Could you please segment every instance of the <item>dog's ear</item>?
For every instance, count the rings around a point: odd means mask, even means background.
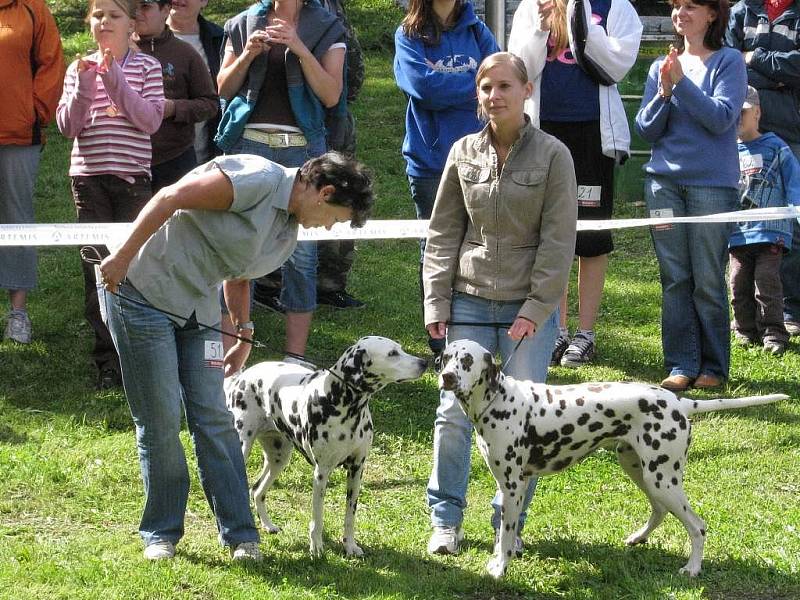
[[[443,372],[440,377],[441,379],[441,389],[447,391],[452,391],[456,390],[458,382],[458,378],[454,373],[450,372]]]
[[[499,367],[494,361],[493,356],[488,352],[484,354],[484,360],[486,363],[486,367],[485,371],[487,379],[487,388],[492,392],[496,391],[498,387]]]

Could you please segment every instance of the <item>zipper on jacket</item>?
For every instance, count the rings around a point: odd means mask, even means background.
[[[489,139],[492,160],[491,171],[492,182],[489,195],[491,199],[494,195],[497,199],[494,201],[495,211],[495,230],[496,234],[495,249],[495,254],[497,258],[497,264],[494,288],[496,292],[502,269],[502,257],[500,249],[499,213],[500,181],[502,176],[505,171],[505,167],[511,158],[523,134],[521,134],[510,147],[502,168],[499,167],[498,155],[491,141],[491,137]],[[491,136],[489,131],[488,135]]]

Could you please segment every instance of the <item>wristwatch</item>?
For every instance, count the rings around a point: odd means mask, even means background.
[[[248,330],[252,332],[254,332],[254,324],[251,320],[247,322],[238,324],[235,325],[235,329],[237,333],[241,332],[243,330]]]

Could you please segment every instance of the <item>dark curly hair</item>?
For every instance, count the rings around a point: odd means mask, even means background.
[[[339,152],[330,151],[303,164],[299,172],[301,179],[318,190],[327,185],[333,185],[335,190],[327,202],[335,205],[348,207],[352,209],[351,228],[362,227],[370,216],[374,202],[372,174],[363,164]]]

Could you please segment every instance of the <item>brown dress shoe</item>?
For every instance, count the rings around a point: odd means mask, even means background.
[[[703,389],[716,388],[722,386],[723,382],[721,378],[708,374],[702,374],[694,381],[694,388],[699,389]]]
[[[666,389],[674,392],[687,390],[692,383],[692,379],[684,375],[672,375],[662,380],[660,386]]]

